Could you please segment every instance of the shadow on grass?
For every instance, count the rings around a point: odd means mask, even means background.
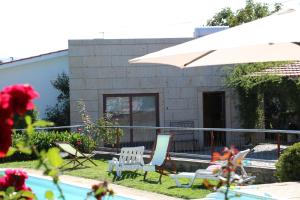
[[[118,177],[116,174],[116,172],[108,173],[110,174],[108,175],[113,174],[113,176],[114,176],[112,180],[113,182],[118,181],[120,181],[126,179],[134,179],[138,177],[139,176],[140,176],[142,175],[134,171],[125,171],[124,173],[123,171],[121,177]]]
[[[76,166],[78,167],[73,168],[75,167],[67,167],[69,168],[66,167],[61,169],[61,171],[64,171],[62,172],[66,171],[70,171],[83,169],[92,168],[89,166]]]
[[[155,180],[144,179],[146,180],[141,180],[141,182],[145,182],[151,184],[162,184],[158,181],[160,180],[153,181]]]
[[[194,190],[195,188],[195,190],[198,189],[196,190],[201,189],[208,189],[202,184],[194,184],[190,187],[187,188],[190,189]],[[179,187],[175,185],[176,186],[171,186],[167,188],[170,189],[179,189],[177,188],[184,189],[188,189],[185,187]]]

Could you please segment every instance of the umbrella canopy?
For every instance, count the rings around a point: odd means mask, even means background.
[[[267,17],[247,23],[215,33],[181,44],[171,47],[130,60],[129,63],[156,63],[173,65],[181,68],[188,67],[211,65],[259,62],[273,61],[296,60],[300,60],[300,27],[298,24],[300,21],[300,13],[299,8],[295,9],[291,9],[283,10]]]

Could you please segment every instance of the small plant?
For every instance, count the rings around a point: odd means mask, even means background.
[[[123,130],[119,128],[111,128],[109,127],[117,126],[119,125],[117,121],[115,121],[112,119],[113,115],[109,113],[105,113],[103,118],[102,116],[98,121],[97,132],[97,137],[102,140],[103,143],[105,144],[109,144],[113,146],[119,141],[117,141],[123,134]]]
[[[300,142],[289,147],[281,154],[277,163],[276,164],[276,174],[277,178],[281,181],[300,181]]]
[[[217,152],[213,152],[212,158],[212,162],[221,161],[222,161],[226,164],[219,166],[221,167],[216,167],[214,173],[219,173],[225,179],[220,179],[220,180],[216,186],[211,184],[205,179],[203,183],[205,187],[209,189],[216,190],[223,186],[224,185],[226,186],[225,195],[225,200],[228,200],[229,190],[231,186],[235,181],[236,180],[232,178],[232,172],[233,174],[236,170],[236,165],[232,164],[233,158],[238,152],[237,148],[231,147],[232,148],[225,147],[223,150],[223,156],[221,153]]]
[[[78,101],[78,105],[79,111],[82,121],[84,125],[82,132],[87,135],[94,139],[94,141],[98,144],[102,142],[102,143],[114,146],[117,142],[118,138],[120,138],[123,134],[123,130],[119,128],[115,128],[112,126],[117,126],[119,125],[117,121],[118,120],[113,120],[113,115],[109,113],[105,113],[103,117],[99,118],[97,122],[93,122],[91,118],[87,112],[86,107],[83,101]]]
[[[85,199],[89,199],[90,196],[92,196],[96,198],[97,200],[101,200],[106,197],[108,196],[112,196],[114,195],[114,191],[113,190],[108,188],[108,184],[105,180],[103,183],[96,184],[92,186],[92,191],[88,193],[87,194],[87,198]]]

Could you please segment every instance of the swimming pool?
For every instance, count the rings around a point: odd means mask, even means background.
[[[39,199],[45,199],[45,192],[49,190],[53,191],[55,195],[55,197],[59,197],[59,193],[56,187],[51,180],[30,176],[29,177],[26,181],[26,185],[30,187]],[[82,200],[86,198],[86,194],[90,191],[90,189],[64,183],[60,183],[60,187],[61,187],[64,193],[65,197],[66,200]],[[113,197],[105,198],[108,200],[133,200],[133,199],[121,196],[115,195]],[[94,198],[89,198],[92,199],[96,199]]]

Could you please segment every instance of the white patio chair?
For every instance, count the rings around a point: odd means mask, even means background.
[[[108,171],[111,172],[115,168],[117,176],[120,177],[122,173],[122,171],[135,171],[141,169],[144,164],[143,157],[144,150],[144,146],[140,146],[138,147],[125,147],[121,148],[119,159],[115,158],[109,161]]]
[[[171,174],[170,177],[174,179],[175,182],[178,187],[187,187],[185,188],[191,187],[194,182],[196,178],[206,179],[213,180],[218,180],[222,179],[223,180],[227,180],[225,179],[227,178],[222,176],[221,171],[217,172],[217,173],[213,170],[214,168],[210,166],[211,167],[209,167],[205,169],[199,169],[195,172],[182,172],[178,174]],[[253,176],[249,177],[245,170],[243,166],[243,160],[247,154],[252,150],[248,149],[247,150],[241,151],[236,155],[234,157],[232,161],[233,165],[234,165],[241,168],[241,175],[234,173],[231,174],[231,180],[236,180],[240,184],[245,183],[251,181],[255,179],[255,176]],[[189,179],[189,183],[184,185],[180,183],[179,179],[181,178],[185,178]],[[219,163],[219,168],[220,167],[226,164],[226,162],[221,162],[223,163]]]

